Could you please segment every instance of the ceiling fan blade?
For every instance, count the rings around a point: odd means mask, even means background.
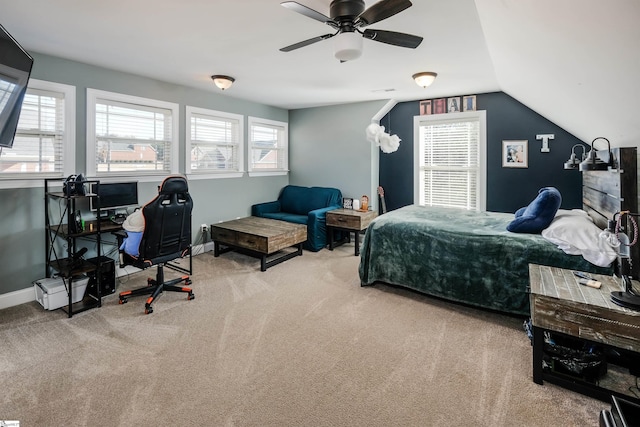
[[[359,26],[364,26],[372,24],[388,18],[412,6],[411,0],[381,0],[364,11],[358,18],[361,23]]]
[[[363,33],[364,37],[375,41],[397,46],[409,48],[415,48],[419,46],[423,39],[422,37],[409,34],[382,30],[366,29]]]
[[[326,35],[319,36],[303,41],[285,47],[280,49],[279,50],[283,52],[287,52],[300,48],[304,47],[323,40],[333,37],[336,34],[324,34]]]
[[[286,1],[281,3],[281,7],[282,6],[289,9],[308,17],[321,22],[326,23],[333,22],[332,19],[324,15],[323,14],[294,1]]]

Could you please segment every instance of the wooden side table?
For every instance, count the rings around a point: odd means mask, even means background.
[[[640,356],[640,312],[621,307],[611,302],[610,292],[621,290],[620,280],[614,277],[594,274],[588,274],[602,283],[600,290],[578,284],[579,278],[574,275],[573,271],[559,268],[529,264],[530,284],[530,305],[533,330],[533,381],[542,385],[544,380],[605,401],[609,402],[612,395],[634,400],[625,394],[603,388],[598,385],[565,376],[543,369],[544,332],[548,331],[586,340],[609,348],[622,349],[634,352],[636,357]],[[624,367],[638,369],[637,365]]]
[[[341,208],[326,212],[326,217],[327,231],[329,235],[329,249],[332,250],[336,245],[334,241],[334,230],[341,230],[349,232],[353,231],[355,235],[355,255],[359,257],[359,237],[361,232],[365,230],[377,215],[375,211],[364,211]],[[341,245],[344,241],[338,243]]]

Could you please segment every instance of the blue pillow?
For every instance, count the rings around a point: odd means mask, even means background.
[[[522,233],[539,234],[551,224],[561,204],[562,200],[560,192],[554,187],[546,187],[539,190],[538,196],[527,206],[519,209],[516,212],[514,220],[508,224],[507,229],[509,232]]]
[[[135,257],[139,256],[139,247],[143,232],[135,232],[127,231],[127,236],[124,240],[120,248],[120,249],[125,251],[128,254]]]

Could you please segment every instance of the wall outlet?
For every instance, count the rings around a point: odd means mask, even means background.
[[[201,231],[204,233],[206,233],[208,229],[208,228],[207,224],[201,224]]]

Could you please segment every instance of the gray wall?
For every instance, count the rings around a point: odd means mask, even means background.
[[[190,180],[190,191],[194,200],[193,222],[195,243],[203,243],[198,230],[201,223],[208,224],[249,215],[251,204],[275,200],[283,186],[289,183],[306,186],[323,186],[339,188],[346,197],[359,197],[365,193],[376,203],[375,190],[377,186],[379,149],[365,140],[365,128],[387,101],[376,101],[289,111],[274,107],[236,99],[221,93],[212,85],[211,91],[204,91],[54,57],[34,53],[33,78],[76,86],[76,172],[85,172],[86,142],[86,87],[172,102],[180,104],[180,173],[184,172],[184,152],[185,105],[189,105],[245,115],[252,116],[289,122],[290,146],[289,176],[229,179]],[[0,295],[31,287],[31,282],[45,276],[44,194],[41,188],[0,190],[0,219],[0,237],[2,241],[0,248]],[[142,203],[155,195],[159,181],[139,183],[139,198]]]
[[[288,122],[288,110],[236,99],[221,93],[211,84],[211,91],[203,91],[54,57],[33,53],[35,59],[32,78],[72,85],[76,87],[76,172],[85,172],[86,142],[86,87],[172,102],[180,104],[180,172],[184,173],[185,105],[207,108],[245,115],[250,116]],[[44,189],[40,188],[0,190],[0,219],[0,272],[0,295],[29,287],[33,281],[45,277]],[[288,176],[251,178],[245,177],[236,179],[190,180],[190,191],[194,200],[193,222],[194,230],[193,242],[202,242],[198,229],[201,223],[212,223],[249,215],[251,205],[258,202],[275,200],[281,188],[289,182]],[[141,204],[152,198],[160,181],[155,182],[140,182],[139,187],[139,197]]]
[[[340,189],[344,197],[357,198],[366,194],[372,201],[376,202],[375,192],[378,184],[378,165],[379,149],[365,139],[365,129],[372,119],[386,103],[386,101],[371,101],[367,102],[294,110],[290,111],[291,170],[290,183],[295,185],[336,187]]]

